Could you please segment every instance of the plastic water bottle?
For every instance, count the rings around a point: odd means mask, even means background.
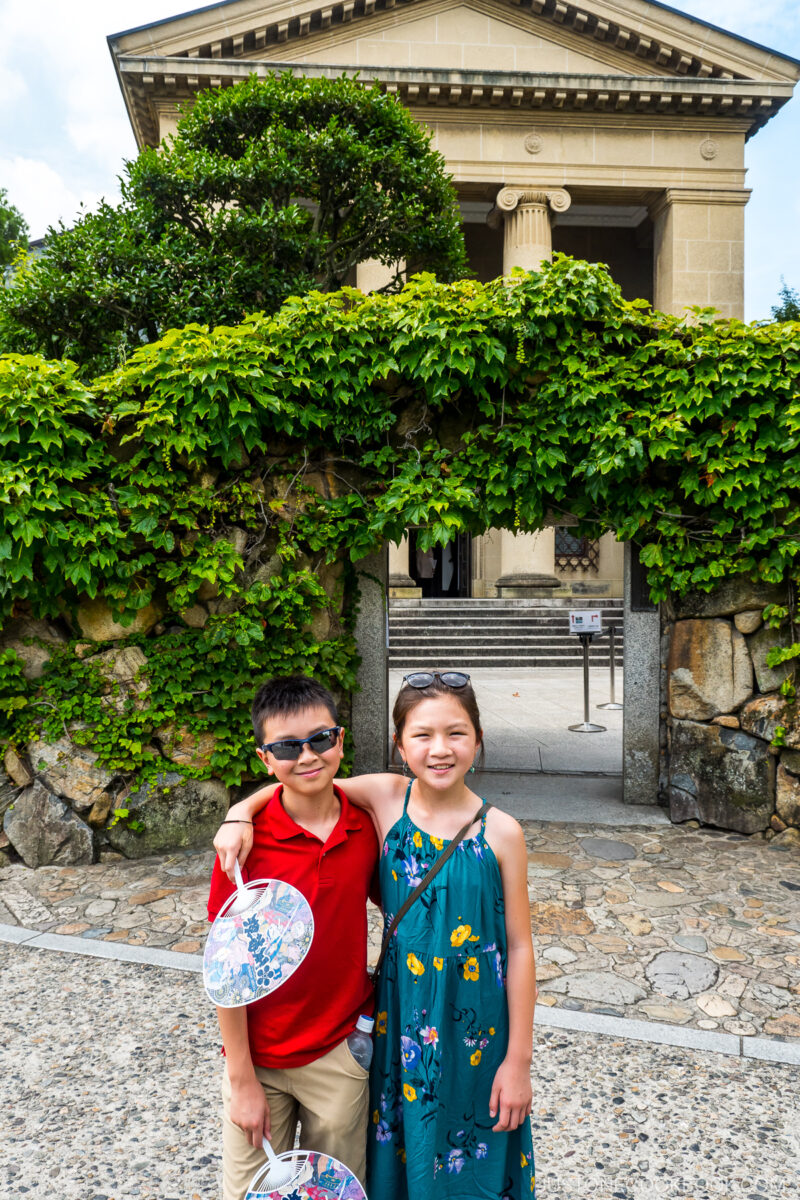
[[[349,1034],[346,1040],[349,1050],[356,1062],[366,1070],[370,1067],[373,1053],[372,1032],[374,1025],[374,1018],[362,1014],[358,1019],[355,1030]]]

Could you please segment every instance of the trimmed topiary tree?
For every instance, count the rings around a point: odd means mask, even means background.
[[[50,230],[42,255],[22,266],[0,299],[0,349],[76,359],[86,376],[114,366],[140,345],[186,323],[235,324],[254,311],[274,312],[287,297],[312,290],[337,291],[360,261],[374,258],[396,269],[391,289],[400,287],[400,266],[407,262],[449,280],[465,273],[465,255],[455,193],[441,155],[431,149],[429,136],[396,99],[350,79],[304,79],[285,74],[247,81],[229,89],[202,91],[162,147],[146,150],[125,166],[120,207],[104,204],[70,229]]]

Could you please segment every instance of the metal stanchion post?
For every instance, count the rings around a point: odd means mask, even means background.
[[[584,722],[569,726],[569,731],[589,733],[605,731],[606,727],[589,722],[589,645],[592,639],[592,633],[578,633],[583,649],[584,704]]]
[[[610,645],[610,702],[597,705],[598,709],[619,711],[623,709],[623,704],[615,702],[615,637],[616,627],[613,623],[609,625]]]

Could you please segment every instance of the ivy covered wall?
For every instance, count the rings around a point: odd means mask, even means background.
[[[413,523],[432,541],[495,527],[536,530],[549,513],[570,512],[592,538],[608,530],[639,545],[654,599],[671,601],[736,576],[778,589],[773,667],[795,655],[792,597],[800,538],[800,324],[745,326],[697,310],[685,321],[655,313],[643,302],[626,302],[602,268],[560,257],[539,274],[445,285],[419,275],[397,297],[311,294],[233,328],[188,326],[139,351],[116,371],[85,386],[71,364],[17,356],[0,357],[0,620],[0,710],[8,780],[0,789],[7,832],[18,849],[46,809],[57,828],[48,846],[26,845],[25,857],[93,855],[109,844],[131,855],[208,836],[234,788],[255,772],[247,706],[258,680],[275,671],[313,671],[348,703],[358,669],[353,630],[357,562]],[[75,762],[90,782],[65,781]],[[781,702],[795,701],[789,672]]]

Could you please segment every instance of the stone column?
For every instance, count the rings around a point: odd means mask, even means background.
[[[504,249],[503,272],[508,275],[516,266],[533,272],[552,257],[551,213],[564,212],[570,207],[571,197],[565,189],[533,189],[513,186],[503,188],[495,199],[496,207],[490,217],[495,225],[501,218],[504,222]],[[501,556],[501,575],[496,582],[499,595],[509,597],[547,594],[561,583],[554,573],[554,529],[550,527],[533,534],[514,534],[507,530],[502,531]]]
[[[547,527],[534,533],[513,533],[509,530],[502,530],[501,553],[501,576],[495,581],[499,596],[508,598],[513,597],[538,596],[550,594],[561,582],[554,572],[555,551],[554,546],[555,532],[553,527]]]
[[[389,543],[389,592],[390,598],[421,598],[423,592],[410,574],[409,549],[409,539],[408,534],[404,534],[400,543]]]
[[[654,308],[679,316],[688,305],[713,306],[723,317],[742,319],[744,308],[744,207],[750,195],[748,189],[732,190],[667,188],[650,210],[654,223]]]
[[[503,273],[508,275],[515,266],[527,270],[536,270],[542,262],[551,260],[552,251],[551,212],[564,212],[570,207],[571,198],[565,189],[538,190],[519,187],[504,187],[496,198],[496,209],[493,215],[495,222],[501,215],[504,219],[504,248]]]

